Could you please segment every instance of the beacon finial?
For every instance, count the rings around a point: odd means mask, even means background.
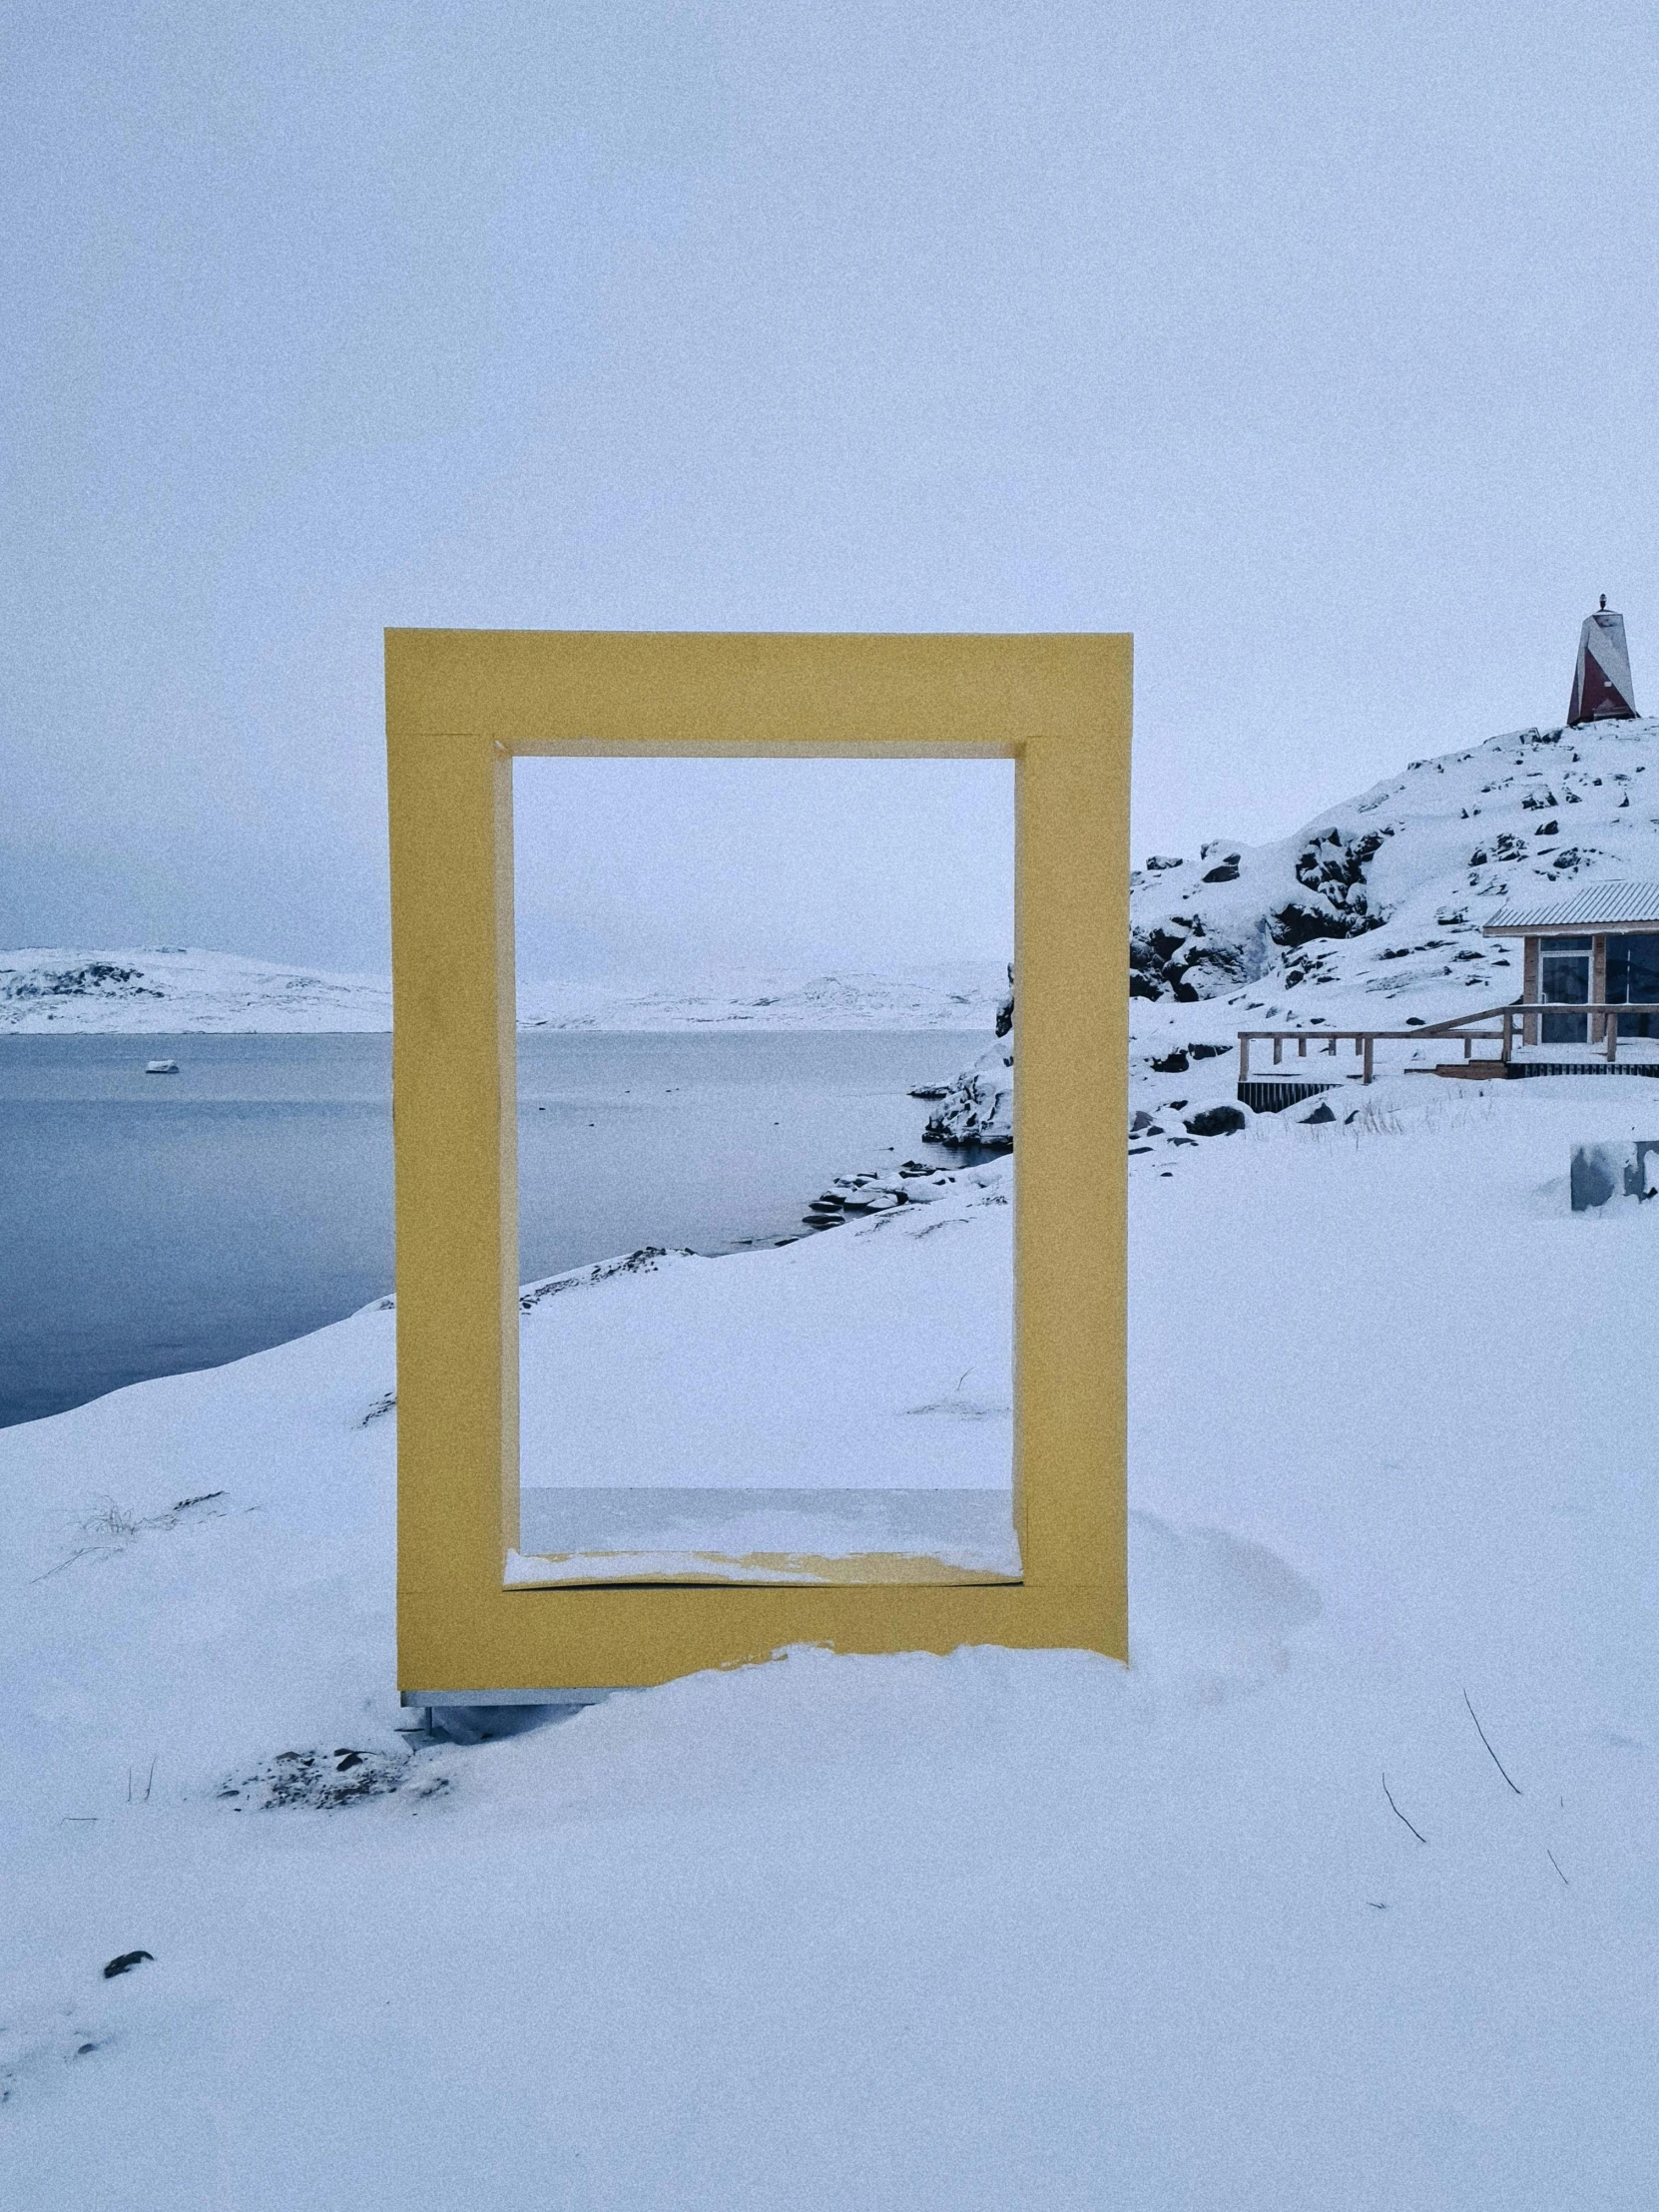
[[[1610,719],[1633,719],[1637,716],[1622,614],[1607,609],[1606,594],[1601,594],[1599,607],[1582,625],[1567,723],[1571,727]]]

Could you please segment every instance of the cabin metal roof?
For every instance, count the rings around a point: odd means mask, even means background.
[[[1504,906],[1485,924],[1483,933],[1527,934],[1612,926],[1616,928],[1651,927],[1659,931],[1659,882],[1615,880],[1585,886],[1567,900],[1536,907]]]

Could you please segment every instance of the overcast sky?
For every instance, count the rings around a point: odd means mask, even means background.
[[[1578,623],[1602,590],[1626,613],[1639,704],[1659,703],[1655,18],[1649,6],[1500,4],[885,5],[439,3],[6,5],[4,9],[4,567],[0,574],[0,943],[189,943],[371,968],[385,961],[380,631],[385,624],[669,628],[1116,630],[1137,634],[1136,849],[1275,834],[1414,756],[1564,713]],[[942,810],[903,798],[837,887],[833,833],[817,854],[824,914],[858,912],[873,853],[907,864],[893,924],[948,912],[964,865],[995,885],[999,823],[964,787]],[[752,851],[751,903],[790,899],[803,848],[769,834],[766,793],[731,786],[731,851]],[[658,869],[652,925],[662,945],[718,950],[694,870]],[[599,880],[603,816],[571,878]]]

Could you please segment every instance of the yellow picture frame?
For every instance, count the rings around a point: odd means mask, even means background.
[[[389,630],[385,642],[392,938],[397,1338],[397,1667],[405,1703],[574,1696],[763,1659],[794,1643],[868,1653],[994,1645],[1086,1648],[1126,1658],[1126,1306],[1127,918],[1132,640],[1124,635],[832,635]],[[507,1586],[503,1564],[518,1542],[516,1075],[511,780],[515,757],[600,756],[781,758],[1006,758],[1016,762],[1016,1100],[1014,1509],[1023,1567],[1019,1582],[684,1583]]]

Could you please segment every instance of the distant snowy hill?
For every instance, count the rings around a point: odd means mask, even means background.
[[[170,947],[125,951],[41,948],[0,953],[0,1033],[125,1033],[382,1031],[391,1027],[390,987],[386,979],[299,969],[221,953]],[[704,989],[521,983],[521,1026],[598,1030],[787,1029],[989,1029],[1006,986],[1004,968],[988,960],[893,972],[730,978]]]
[[[385,979],[293,968],[223,953],[164,946],[121,952],[39,947],[0,953],[0,1032],[121,1033],[371,1031],[390,1028],[390,990]]]
[[[698,990],[545,984],[521,980],[518,993],[520,1027],[656,1031],[719,1028],[786,1029],[991,1029],[997,1007],[1006,993],[1006,967],[990,961],[966,962],[878,974],[852,971],[808,977],[730,978]]]

